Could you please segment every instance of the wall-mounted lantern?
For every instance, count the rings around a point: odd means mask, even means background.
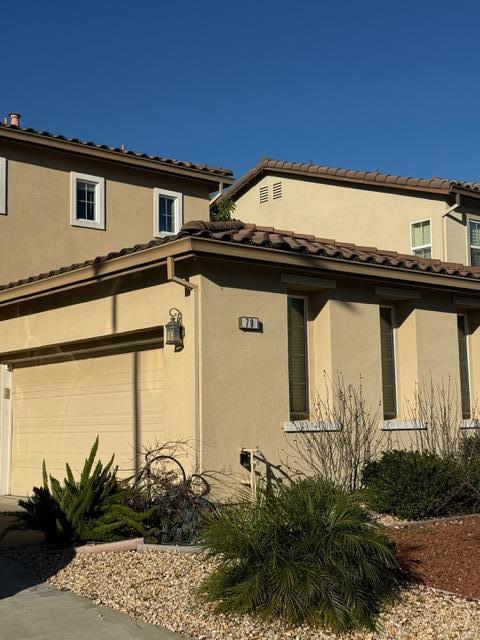
[[[183,350],[184,327],[182,323],[182,314],[178,309],[172,308],[169,312],[170,318],[169,322],[165,325],[166,331],[166,337],[165,344],[174,346],[174,350],[175,352]]]

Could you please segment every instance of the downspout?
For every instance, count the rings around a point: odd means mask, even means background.
[[[447,262],[447,253],[446,230],[446,217],[460,206],[460,194],[456,194],[456,203],[445,211],[442,215],[442,231],[443,249],[443,253],[442,260]]]
[[[195,457],[196,471],[200,473],[202,460],[201,451],[201,443],[200,402],[199,360],[199,314],[198,285],[192,283],[175,275],[175,264],[173,256],[167,257],[167,282],[173,282],[185,288],[186,291],[193,293],[194,313],[194,374],[195,378],[194,383],[194,422],[196,443],[195,444]]]

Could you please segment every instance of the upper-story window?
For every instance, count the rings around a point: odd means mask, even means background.
[[[6,201],[7,179],[7,164],[5,158],[0,158],[0,214],[6,214]]]
[[[104,178],[72,172],[71,177],[71,224],[75,226],[80,226],[99,229],[105,229],[105,182]]]
[[[469,225],[470,247],[470,264],[473,266],[480,266],[480,221],[470,220]]]
[[[431,220],[424,220],[422,221],[411,223],[411,250],[414,255],[424,258],[432,258],[431,228]]]
[[[179,232],[183,222],[183,212],[182,193],[156,188],[154,190],[154,235],[157,236],[173,235]]]

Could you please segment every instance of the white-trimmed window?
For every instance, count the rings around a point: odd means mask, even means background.
[[[7,180],[7,164],[6,159],[2,157],[0,160],[0,214],[6,214],[6,202]]]
[[[71,174],[71,225],[99,229],[105,229],[105,178],[73,172]]]
[[[469,220],[470,256],[470,264],[473,266],[480,266],[480,221],[476,220]]]
[[[423,220],[417,222],[411,223],[411,251],[413,255],[424,258],[432,258],[431,228],[431,220]]]
[[[179,232],[183,222],[183,198],[182,193],[156,188],[154,190],[154,236],[159,237],[169,235],[173,235]]]

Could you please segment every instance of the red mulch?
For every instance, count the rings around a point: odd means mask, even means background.
[[[480,516],[456,521],[442,522],[421,526],[410,527],[389,532],[389,538],[396,544],[398,553],[420,582],[429,586],[459,594],[467,598],[480,599]]]

